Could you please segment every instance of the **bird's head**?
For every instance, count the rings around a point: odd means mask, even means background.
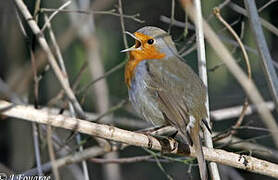
[[[138,30],[133,34],[126,32],[128,34],[135,39],[135,44],[131,47],[121,51],[122,52],[129,52],[130,55],[129,60],[126,65],[125,72],[125,81],[129,88],[131,85],[131,80],[133,79],[134,75],[134,71],[139,62],[143,61],[144,60],[166,60],[176,55],[177,53],[174,43],[168,33],[161,29],[156,27],[147,26],[142,28]]]
[[[138,30],[133,34],[126,32],[129,35],[135,39],[135,44],[131,47],[121,51],[122,52],[129,52],[130,54],[130,60],[141,60],[160,59],[164,58],[166,59],[169,57],[174,56],[176,52],[176,49],[174,43],[171,38],[169,34],[163,30],[159,28],[150,26],[146,26]]]

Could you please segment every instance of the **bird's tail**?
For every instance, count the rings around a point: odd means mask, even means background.
[[[202,145],[200,140],[199,133],[200,128],[199,123],[197,123],[193,126],[195,127],[190,128],[190,135],[192,142],[195,147],[196,155],[198,163],[200,175],[201,176],[201,180],[207,180],[208,178],[206,163],[204,157],[203,151],[202,149]]]

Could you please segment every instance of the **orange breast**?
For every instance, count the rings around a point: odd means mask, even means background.
[[[148,60],[161,59],[165,57],[165,54],[158,51],[156,47],[153,45],[149,45],[147,42],[148,40],[152,38],[152,37],[145,35],[141,33],[136,32],[135,35],[135,36],[141,40],[141,48],[139,49],[134,50],[130,51],[130,56],[128,61],[125,67],[125,82],[130,89],[132,79],[134,75],[134,71],[139,62],[143,61],[144,60]]]

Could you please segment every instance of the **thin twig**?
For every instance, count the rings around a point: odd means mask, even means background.
[[[16,104],[25,104],[22,102],[24,102],[16,93],[12,91],[8,84],[0,77],[0,93],[1,95],[6,97],[12,102]]]
[[[74,79],[72,85],[73,83],[72,89],[73,87],[73,91],[76,91],[77,88],[80,83],[82,77],[84,73],[88,66],[88,65],[87,61],[85,61],[79,71],[77,75],[72,79]],[[56,103],[56,102],[64,97],[65,93],[64,89],[60,89],[60,90],[57,94],[57,95],[53,97],[53,98],[49,100],[47,104],[50,106],[51,106]]]
[[[111,159],[95,158],[91,158],[90,161],[92,161],[94,163],[107,164],[105,163],[122,164],[130,163],[145,162],[154,162],[158,161],[152,158],[154,157],[151,155],[146,155],[144,156],[139,156],[124,158]],[[177,162],[182,163],[186,163],[188,158],[184,160],[184,157],[183,159],[179,158],[173,158],[166,156],[161,156],[160,154],[159,159],[159,161],[163,163],[172,163]],[[191,159],[190,160],[191,162]]]
[[[170,34],[173,23],[175,19],[174,20],[175,16],[175,0],[172,0],[171,3],[171,20],[169,24],[168,31],[169,35]]]
[[[116,10],[114,9],[106,11],[93,11],[77,10],[62,10],[46,8],[41,8],[40,12],[54,12],[58,10],[59,12],[64,13],[77,13],[91,15],[89,14],[100,15],[108,15],[119,16],[119,17],[122,16],[118,13],[115,13]],[[132,15],[128,15],[124,14],[123,15],[124,18],[133,20],[139,23],[143,23],[146,21],[136,18],[140,16],[139,14]]]
[[[45,23],[41,29],[42,34],[47,26],[55,16],[56,15],[60,12],[59,11],[65,8],[69,5],[70,5],[71,1],[68,1],[65,3],[50,15],[48,19]]]
[[[242,111],[243,106],[233,106],[235,107],[230,107],[217,110],[215,110],[211,111],[211,118],[215,121],[220,121],[225,119],[229,119],[238,117]],[[250,115],[258,111],[258,110],[255,105],[249,105],[245,113],[246,115]],[[270,111],[274,110],[275,107],[273,102],[266,102],[265,105]]]
[[[74,155],[69,155],[55,160],[55,165],[56,163],[57,168],[72,164],[80,162],[89,158],[90,158],[102,155],[108,151],[109,150],[104,150],[103,148],[97,147],[92,147],[87,149],[86,148],[83,152],[79,152],[72,154]],[[42,170],[43,168],[43,172],[48,172],[50,171],[52,167],[51,162],[49,162],[44,164],[43,163]],[[32,169],[22,173],[26,176],[30,176],[38,174],[37,173],[36,169]],[[15,179],[20,179],[16,177],[15,177]]]
[[[238,43],[240,47],[243,54],[243,55],[247,68],[248,79],[251,80],[251,68],[248,56],[243,44],[240,38],[232,28],[222,17],[220,13],[220,9],[218,8],[214,8],[214,13],[216,16],[220,21],[229,31],[231,33]],[[234,128],[236,128],[240,126],[243,120],[247,110],[249,103],[247,98],[245,98],[245,102],[244,103],[239,117],[235,125],[234,124]],[[226,134],[226,137],[230,135],[232,135],[236,133],[236,131],[234,130],[230,131]],[[223,137],[224,139],[224,136]]]
[[[123,67],[124,67],[124,66],[126,63],[126,61],[124,61],[122,62],[106,72],[102,75],[99,77],[95,79],[87,85],[76,91],[78,92],[75,93],[80,94],[82,93],[84,98],[85,95],[85,93],[86,95],[90,87],[100,80],[104,79],[105,78],[115,72]]]
[[[229,148],[238,149],[248,151],[252,151],[255,153],[252,153],[260,157],[268,158],[278,160],[278,153],[275,149],[260,145],[260,144],[249,142],[252,140],[248,139],[244,139],[244,141],[241,139],[237,138],[233,136],[229,136],[231,137],[227,138],[219,140],[220,141],[215,143],[218,144],[220,144],[219,143],[223,145],[224,144],[228,145]],[[244,127],[242,126],[238,129],[244,129]],[[240,142],[242,143],[237,143],[235,144],[232,142]],[[256,127],[255,129],[257,130]],[[212,134],[215,135],[217,134]]]
[[[52,170],[54,174],[55,179],[60,180],[60,174],[59,176],[58,166],[55,159],[56,159],[55,156],[54,147],[53,149],[52,134],[52,127],[49,125],[47,125],[47,133],[48,149],[50,157],[51,164],[52,168]]]
[[[122,1],[120,0],[118,0],[118,10],[120,14],[120,21],[122,30],[122,34],[125,48],[128,48],[127,38],[126,36],[124,22],[123,16]]]
[[[220,10],[229,4],[231,0],[226,0],[217,6],[219,9]]]
[[[193,24],[189,23],[189,22],[185,24],[184,22],[178,21],[174,19],[172,23],[172,25],[173,25],[184,28],[188,28],[190,30],[195,30],[195,28]],[[160,21],[165,22],[169,24],[171,23],[171,18],[167,17],[162,15],[161,17],[160,15]]]
[[[186,56],[197,49],[197,45],[195,44],[194,43],[191,47],[181,54],[182,57],[185,57]]]
[[[261,127],[246,126],[239,126],[241,127],[237,127],[237,129],[243,129],[254,130],[258,131],[271,132],[269,129]]]
[[[260,22],[262,26],[263,26],[271,32],[277,36],[278,36],[278,28],[277,28],[273,25],[264,19],[263,18],[259,18],[260,21],[257,22]],[[249,17],[249,16],[246,10],[243,8],[234,3],[230,2],[228,5],[231,9],[238,13],[243,15],[247,17]]]
[[[237,42],[233,40],[227,38],[227,37],[219,35],[219,38],[224,41],[232,45],[237,47],[238,46],[239,46]],[[173,24],[173,25],[178,27],[185,28],[186,26],[187,25],[183,22],[175,20]],[[246,45],[244,45],[244,46],[247,51],[251,52],[256,55],[258,55],[257,51],[254,49]],[[165,16],[161,16],[160,20],[163,22],[167,23],[168,25],[170,22],[170,18],[169,18]],[[184,56],[184,54],[181,55]],[[275,63],[275,61],[272,62]],[[194,27],[193,30],[195,29]],[[188,54],[187,52],[186,55]],[[278,68],[278,63],[277,66]]]
[[[121,101],[117,104],[109,109],[105,112],[101,114],[95,119],[91,119],[90,121],[98,122],[104,117],[123,107],[127,102],[127,100],[123,100]]]
[[[159,160],[157,156],[157,154],[152,151],[145,148],[144,149],[145,151],[152,155],[152,156],[156,161],[156,163],[159,168],[167,178],[169,180],[174,180],[172,176],[166,172],[165,168],[163,166]]]
[[[92,158],[90,160],[91,162],[96,163],[102,163],[100,164],[107,163],[115,163],[119,164],[126,163],[134,163],[138,162],[147,161],[151,159],[152,159],[153,156],[149,155],[145,155],[147,156],[141,156],[126,158],[109,159]]]
[[[231,0],[224,0],[226,1],[222,2],[217,6],[220,10],[225,7],[229,4]],[[207,20],[208,22],[212,19],[213,15],[213,13],[212,13],[208,16]]]
[[[38,175],[43,175],[41,164],[41,160],[40,156],[41,158],[40,152],[39,143],[38,128],[36,123],[32,123],[33,137],[35,152],[36,162],[38,171]]]
[[[259,13],[262,11],[271,4],[277,1],[278,0],[270,0],[260,8],[258,10]]]
[[[34,40],[35,36],[32,36],[28,46],[31,58],[31,65],[33,74],[34,84],[33,90],[34,92],[34,108],[38,108],[39,96],[39,79],[37,73],[36,63],[34,53],[35,46],[35,42]],[[35,154],[38,171],[39,176],[40,175],[43,175],[41,167],[41,157],[39,145],[38,126],[36,123],[32,123],[32,129],[34,144]],[[35,3],[34,16],[39,10],[41,5],[41,1],[39,0],[37,0]],[[37,17],[36,15],[35,20],[38,24],[38,16]],[[26,34],[26,38],[28,38],[27,36]]]

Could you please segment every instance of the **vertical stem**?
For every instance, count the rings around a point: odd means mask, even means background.
[[[48,149],[51,162],[52,169],[54,176],[56,180],[60,180],[60,178],[57,164],[55,160],[55,152],[53,147],[52,134],[52,127],[49,125],[47,125],[47,135]]]
[[[172,0],[171,7],[171,20],[169,25],[168,32],[170,34],[171,29],[174,22],[175,8],[175,0]]]
[[[196,13],[194,22],[196,27],[196,40],[198,57],[198,61],[199,75],[207,88],[208,86],[207,78],[206,59],[204,37],[202,22],[202,17],[201,4],[200,0],[194,0],[194,2],[196,9]],[[209,162],[209,169],[211,176],[213,180],[220,180],[217,164],[213,162]],[[207,128],[204,128],[204,137],[206,146],[210,148],[213,148],[213,144],[212,140],[211,135]],[[209,103],[208,92],[208,87],[207,90],[206,95],[207,93],[206,106],[208,116],[205,120],[210,127]]]
[[[37,108],[38,108],[39,95],[39,80],[37,74],[36,64],[34,54],[35,45],[35,41],[36,37],[34,36],[33,36],[30,42],[32,43],[29,46],[30,53],[31,59],[32,68],[34,80],[34,107]],[[33,137],[35,152],[36,161],[38,172],[39,175],[43,175],[41,164],[41,160],[39,144],[38,127],[37,123],[32,122]],[[37,13],[40,9],[41,2],[40,0],[36,0],[35,5],[34,13],[32,14],[35,16],[35,20],[38,24],[38,17]]]
[[[33,137],[35,152],[36,162],[38,171],[38,175],[42,176],[43,174],[41,163],[40,152],[39,143],[38,132],[38,128],[37,123],[34,123],[33,121],[32,125],[33,133]]]
[[[126,36],[124,32],[125,32],[124,20],[123,15],[122,3],[121,0],[118,0],[118,5],[119,5],[118,9],[120,14],[120,19],[123,36],[123,39],[125,48],[128,48],[128,45]]]

